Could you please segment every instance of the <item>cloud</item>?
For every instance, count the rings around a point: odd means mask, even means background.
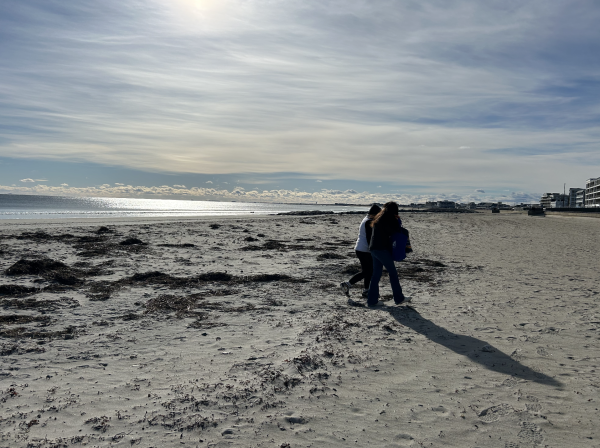
[[[185,189],[186,188],[185,185],[178,185],[176,184],[172,186],[175,188]]]
[[[207,184],[213,184],[213,182],[209,180],[209,181],[204,182]]]
[[[59,185],[62,187],[66,187],[70,186],[66,183],[63,183]]]
[[[26,179],[22,179],[19,181],[25,183],[42,182],[47,182],[47,180],[45,179],[38,179],[24,178]]]
[[[490,195],[483,197],[479,196],[455,194],[439,194],[431,195],[399,193],[371,193],[367,191],[361,192],[351,189],[345,190],[325,189],[315,192],[310,192],[297,189],[246,190],[242,187],[236,187],[231,190],[208,187],[204,188],[194,187],[184,189],[173,186],[164,185],[160,186],[124,185],[115,186],[105,185],[89,187],[70,187],[63,184],[59,186],[52,186],[41,184],[27,186],[10,186],[0,185],[0,192],[23,194],[55,195],[81,197],[125,197],[175,199],[188,198],[196,198],[200,200],[221,200],[228,201],[233,200],[245,202],[265,202],[330,203],[341,202],[363,204],[378,202],[396,201],[402,204],[423,203],[427,201],[448,200],[460,202],[478,202],[482,201],[493,202],[499,201],[510,202],[538,202],[540,195],[521,192],[513,192],[509,195]]]
[[[481,189],[478,189],[474,191],[477,193],[485,193],[485,191]]]
[[[322,180],[317,180],[314,182],[321,183],[322,183]]]
[[[347,0],[342,11],[336,1],[275,2],[270,0],[205,2],[147,0],[135,3],[107,0],[89,3],[67,2],[58,15],[53,2],[24,2],[25,6],[6,9],[0,18],[3,37],[0,119],[3,123],[0,156],[49,160],[70,160],[170,173],[303,173],[314,178],[398,182],[427,188],[435,183],[442,189],[483,183],[530,191],[558,176],[600,168],[597,143],[600,139],[599,80],[600,31],[597,26],[600,10],[591,2],[523,2],[507,7],[505,3],[456,0],[418,5],[414,2]]]
[[[122,186],[126,184],[120,183],[115,183],[114,185],[118,186]]]

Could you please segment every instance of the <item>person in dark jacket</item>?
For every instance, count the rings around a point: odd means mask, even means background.
[[[397,202],[388,202],[384,206],[380,213],[378,213],[371,223],[372,229],[372,235],[369,247],[371,255],[373,259],[373,272],[368,293],[367,306],[376,306],[379,298],[379,285],[384,265],[388,272],[394,298],[395,304],[407,303],[411,300],[404,296],[392,255],[392,236],[394,233],[403,232],[398,214],[399,211]]]
[[[348,296],[351,287],[362,279],[364,283],[363,297],[366,297],[370,284],[373,266],[373,261],[369,251],[369,245],[372,233],[372,228],[370,224],[375,217],[381,210],[378,204],[373,204],[369,210],[367,215],[362,221],[359,228],[359,235],[355,245],[355,252],[361,265],[361,272],[357,273],[348,281],[342,282],[340,286],[344,294]]]

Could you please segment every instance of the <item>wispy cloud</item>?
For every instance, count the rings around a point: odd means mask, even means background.
[[[253,0],[196,1],[110,0],[88,3],[22,0],[5,0],[0,17],[2,48],[0,52],[0,155],[7,157],[83,161],[161,172],[186,173],[274,173],[295,171],[323,179],[356,179],[427,186],[436,183],[443,189],[459,185],[503,185],[515,189],[543,189],[559,175],[574,179],[586,167],[600,167],[600,108],[600,60],[600,9],[591,1],[476,2],[463,0],[425,2],[390,0],[376,2],[319,0],[292,2]]]
[[[25,179],[21,179],[20,182],[27,183],[43,182],[47,182],[47,180],[45,179],[39,179],[23,178]]]

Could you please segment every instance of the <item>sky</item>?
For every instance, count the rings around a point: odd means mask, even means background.
[[[1,0],[0,5],[0,193],[309,202],[363,202],[394,199],[404,203],[432,200],[535,202],[543,192],[561,192],[564,187],[584,187],[586,179],[600,176],[600,4],[595,0],[548,1],[406,0],[78,0]]]

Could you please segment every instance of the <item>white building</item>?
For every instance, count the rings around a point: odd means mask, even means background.
[[[540,203],[541,207],[546,208],[554,208],[557,200],[560,195],[559,193],[544,193],[540,199]]]
[[[576,205],[574,205],[578,208],[584,208],[585,206],[585,189],[582,189],[578,191],[576,197]]]
[[[591,178],[586,181],[585,198],[585,207],[600,207],[600,177],[598,178]]]

